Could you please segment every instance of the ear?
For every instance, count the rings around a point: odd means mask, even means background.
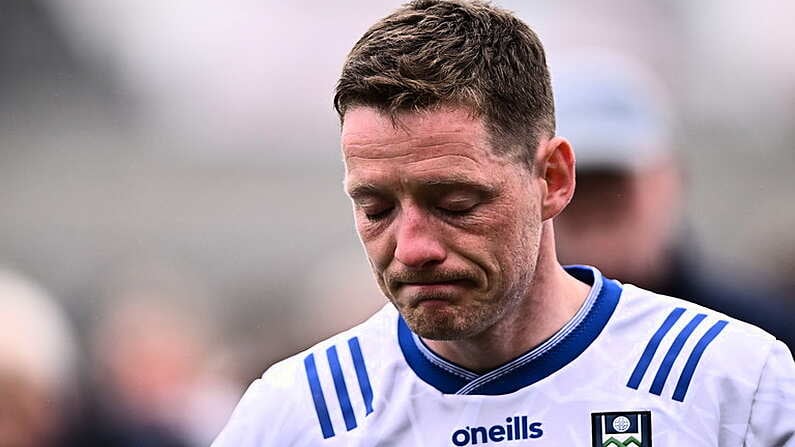
[[[575,187],[575,158],[573,150],[569,142],[564,138],[557,136],[540,145],[536,154],[535,161],[536,174],[542,185],[542,219],[546,220],[554,218],[568,205],[574,193]]]

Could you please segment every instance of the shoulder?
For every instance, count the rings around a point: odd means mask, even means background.
[[[712,387],[723,396],[742,396],[747,400],[752,398],[768,358],[780,342],[764,330],[721,313],[681,299],[657,294],[629,285],[624,285],[622,295],[607,338],[628,345],[634,368],[627,386],[659,395],[665,395],[681,403],[692,389]]]
[[[308,380],[311,386],[317,375],[317,381],[324,383],[327,376],[337,380],[337,373],[346,375],[350,373],[354,375],[354,380],[358,379],[357,373],[362,374],[364,369],[369,369],[372,373],[391,360],[397,347],[397,326],[398,312],[391,304],[387,304],[366,321],[350,329],[330,337],[295,355],[275,364],[262,376],[262,380],[275,385],[286,391],[294,391],[298,385],[304,386]],[[295,376],[301,376],[299,383],[295,383]],[[293,377],[293,382],[286,382],[288,377]]]
[[[373,385],[384,366],[391,362],[389,347],[397,344],[390,340],[396,337],[397,311],[389,304],[363,323],[320,342],[310,348],[273,365],[248,388],[223,431],[213,446],[312,445],[320,439],[334,436],[336,430],[350,430],[360,421],[372,412]]]
[[[694,334],[698,332],[707,332],[714,337],[715,342],[725,339],[744,342],[743,344],[751,343],[758,349],[761,344],[770,348],[775,341],[775,337],[758,327],[739,320],[723,313],[679,298],[654,293],[629,284],[624,284],[617,318],[630,319],[636,322],[635,329],[642,329],[636,332],[638,336],[647,335],[650,331],[662,335],[662,332],[673,330],[681,326],[685,334]]]

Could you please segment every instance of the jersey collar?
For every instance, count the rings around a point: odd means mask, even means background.
[[[608,321],[619,301],[621,286],[618,282],[604,278],[597,269],[587,266],[567,266],[566,271],[576,278],[591,285],[591,290],[583,305],[571,320],[545,342],[517,358],[487,373],[477,374],[442,358],[429,349],[408,327],[402,317],[398,317],[398,341],[407,363],[421,379],[445,394],[498,395],[511,393],[530,385],[554,373],[578,357],[597,337]]]

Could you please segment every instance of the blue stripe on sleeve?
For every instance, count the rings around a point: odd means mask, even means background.
[[[328,411],[317,372],[315,360],[313,354],[309,354],[304,360],[305,369],[312,397],[322,432],[323,438],[326,439],[334,436],[335,434],[329,415]]]
[[[359,342],[358,337],[353,337],[348,340],[348,343],[352,357],[356,373],[366,410],[366,414],[369,414],[373,412],[372,402],[373,400],[373,394],[366,367]]]
[[[340,405],[347,430],[349,431],[357,427],[357,424],[349,396],[337,353],[336,346],[331,346],[326,351],[327,356],[332,375],[335,388]]]
[[[706,314],[697,314],[682,330],[677,336],[673,343],[666,354],[654,379],[651,387],[650,392],[656,395],[660,395],[674,362],[681,351],[686,341],[698,325],[706,318]]]
[[[685,312],[685,308],[677,307],[671,312],[660,327],[651,338],[644,350],[639,361],[636,366],[626,386],[637,390],[641,381],[649,366],[651,361],[657,350],[661,341],[671,328],[681,316]]]
[[[679,379],[673,394],[673,399],[682,403],[686,394],[696,368],[704,352],[708,346],[729,323],[725,320],[720,320],[713,325],[700,339],[688,359],[683,370],[682,374]]]

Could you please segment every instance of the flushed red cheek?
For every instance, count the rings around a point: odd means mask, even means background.
[[[364,243],[364,247],[373,269],[380,275],[388,266],[393,256],[388,247],[384,243],[380,243],[376,241],[366,241],[363,237]]]

